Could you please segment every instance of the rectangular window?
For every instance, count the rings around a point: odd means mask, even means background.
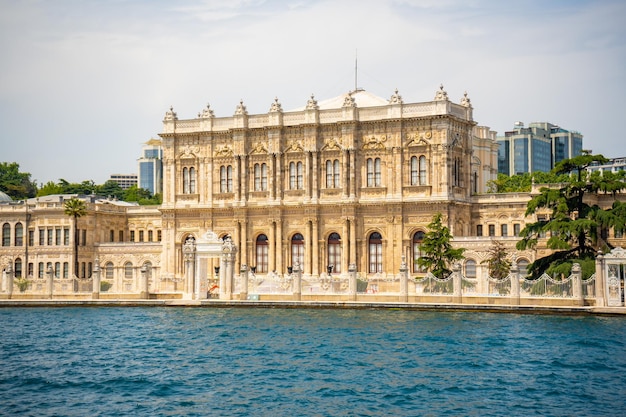
[[[55,228],[55,245],[60,246],[61,244],[62,235],[61,234],[61,228]]]
[[[520,234],[521,225],[519,224],[514,224],[514,236],[519,236]]]
[[[622,238],[623,236],[623,230],[617,229],[615,229],[614,232],[614,237],[617,238]]]
[[[151,242],[153,241],[153,232],[154,231],[150,230],[148,232],[148,241]]]
[[[161,230],[158,230],[157,233],[157,241],[159,241],[160,242],[162,238],[162,234]]]
[[[142,230],[140,231],[139,232],[139,242],[144,242],[144,231]]]
[[[47,231],[47,244],[48,246],[52,246],[53,244],[53,230],[52,228],[48,228]]]
[[[86,233],[87,231],[83,229],[81,232],[82,232],[82,246],[85,246],[86,244]]]
[[[132,242],[136,241],[135,240],[135,231],[130,231],[130,237],[129,241]]]
[[[502,225],[501,226],[501,236],[504,237],[508,236],[508,225],[504,224]]]
[[[114,242],[114,230],[110,230],[109,236],[109,240],[110,242]]]
[[[64,262],[63,265],[63,278],[68,278],[69,276],[69,264],[68,262]]]
[[[44,276],[44,264],[43,262],[39,262],[38,265],[38,278],[43,278]]]
[[[70,244],[70,232],[69,228],[64,228],[64,245],[67,246]]]
[[[34,246],[34,239],[35,233],[34,229],[29,229],[28,234],[28,246]]]
[[[32,277],[34,272],[34,265],[31,261],[29,264],[28,262],[28,273],[27,271],[28,277]]]
[[[39,229],[39,244],[40,246],[44,246],[45,244],[45,229]]]
[[[123,231],[119,231],[119,237],[118,241],[120,242],[124,242],[124,233]]]
[[[488,225],[489,236],[491,237],[495,236],[495,225]]]
[[[480,237],[483,236],[483,226],[481,225],[477,225],[476,230],[476,235]]]
[[[23,229],[20,223],[15,227],[15,246],[23,246]]]

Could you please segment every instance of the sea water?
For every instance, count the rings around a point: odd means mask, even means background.
[[[626,318],[389,310],[124,307],[120,308],[0,308],[0,416],[522,416],[617,416],[626,414]]]

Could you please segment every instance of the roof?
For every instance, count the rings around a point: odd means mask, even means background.
[[[377,96],[362,89],[359,89],[328,99],[320,101],[317,104],[320,110],[338,109],[343,107],[347,96],[351,95],[355,102],[357,107],[361,108],[368,107],[385,106],[389,105],[389,100]],[[305,110],[305,107],[301,107],[293,110],[294,111],[300,111]]]
[[[5,193],[1,191],[0,192],[0,203],[5,202],[11,202],[13,201],[12,198]]]

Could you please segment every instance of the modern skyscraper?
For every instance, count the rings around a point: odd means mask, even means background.
[[[505,132],[505,136],[497,138],[498,146],[498,172],[508,175],[514,175],[537,171],[548,172],[560,161],[582,154],[582,136],[579,132],[569,131],[551,123],[543,122],[532,123],[525,129],[523,122],[516,122],[512,131]]]
[[[142,155],[138,160],[139,175],[138,180],[138,186],[149,191],[153,194],[162,193],[162,160],[163,154],[162,145],[162,141],[157,139],[152,138],[147,142],[145,143],[142,149]]]

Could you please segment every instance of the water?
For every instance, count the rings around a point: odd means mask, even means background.
[[[0,416],[16,416],[428,416],[614,416],[626,413],[626,321],[622,318],[380,310],[167,308],[0,308]]]

